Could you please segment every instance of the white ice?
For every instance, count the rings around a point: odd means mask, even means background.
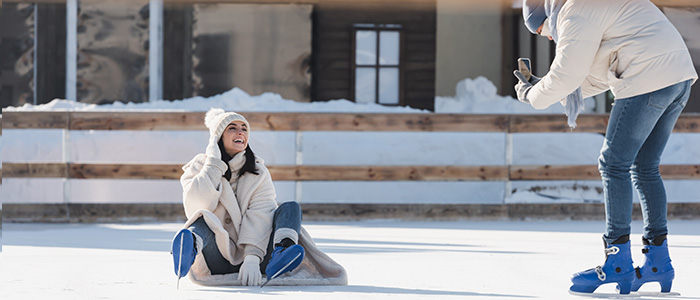
[[[349,286],[257,287],[205,287],[194,284],[186,278],[182,279],[178,291],[169,250],[171,237],[181,224],[170,223],[134,224],[4,224],[0,280],[0,299],[242,299],[362,299],[583,299],[568,294],[570,274],[601,264],[604,258],[601,237],[605,221],[485,221],[409,222],[385,220],[337,223],[305,222],[305,226],[322,250],[344,266],[349,276]],[[700,299],[700,259],[700,220],[671,220],[669,224],[671,255],[676,272],[673,290],[681,293],[681,299]],[[642,223],[634,221],[632,238],[633,257],[638,265],[642,262],[640,235]],[[615,287],[609,285],[599,288],[603,292],[613,292]],[[659,289],[656,283],[642,289],[652,292]]]

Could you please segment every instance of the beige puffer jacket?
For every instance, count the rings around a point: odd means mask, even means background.
[[[688,50],[680,34],[657,7],[650,0],[568,0],[563,6],[558,16],[557,26],[559,41],[556,46],[556,55],[548,73],[528,92],[528,98],[535,109],[543,109],[563,99],[581,85],[584,98],[593,96],[609,89],[618,98],[627,98],[651,92],[690,79],[697,80],[698,76],[695,70]]]

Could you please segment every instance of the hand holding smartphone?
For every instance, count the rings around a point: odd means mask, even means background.
[[[529,58],[519,58],[517,61],[518,65],[518,69],[525,77],[528,81],[530,80],[531,76],[531,62]]]

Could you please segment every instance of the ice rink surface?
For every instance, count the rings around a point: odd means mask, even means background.
[[[601,237],[605,221],[487,221],[413,222],[384,220],[334,223],[304,222],[305,226],[321,249],[345,267],[349,277],[349,286],[243,287],[209,287],[196,285],[187,278],[182,279],[178,291],[169,251],[171,238],[181,225],[172,223],[116,224],[3,224],[0,282],[0,299],[263,299],[499,299],[587,299],[568,295],[570,274],[603,263],[604,257]],[[677,299],[700,299],[700,220],[674,220],[669,222],[669,241],[671,256],[676,272],[673,290],[682,293]],[[632,243],[634,260],[637,265],[642,263],[641,242],[641,223],[637,221],[633,225]],[[608,285],[598,289],[604,292],[614,292],[614,286]],[[651,284],[642,290],[658,290],[658,284]],[[650,296],[636,299],[655,299]]]

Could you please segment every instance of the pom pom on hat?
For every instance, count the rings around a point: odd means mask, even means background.
[[[244,123],[248,128],[249,134],[251,129],[247,120],[241,115],[237,113],[233,112],[226,112],[222,109],[218,108],[212,108],[205,114],[205,125],[209,130],[211,136],[215,136],[219,139],[225,129],[231,122],[236,121],[240,121]]]
[[[524,22],[529,31],[534,34],[537,33],[537,29],[542,25],[547,17],[545,12],[544,5],[544,0],[523,0],[523,5],[522,9]]]

